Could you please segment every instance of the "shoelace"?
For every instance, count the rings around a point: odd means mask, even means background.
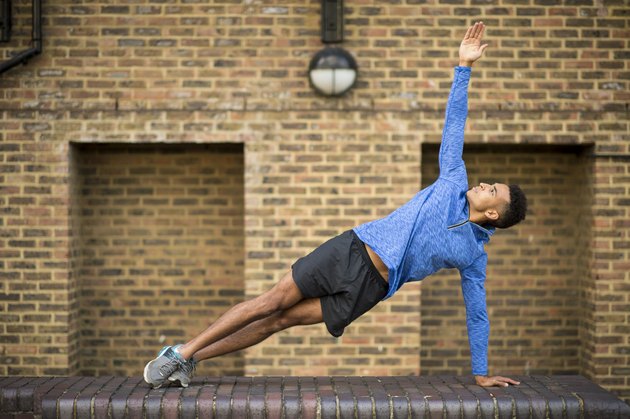
[[[160,367],[159,371],[161,376],[165,377],[169,375],[174,371],[175,371],[180,364],[176,359],[170,359],[168,362]]]

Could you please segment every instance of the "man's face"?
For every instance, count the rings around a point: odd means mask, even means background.
[[[481,182],[478,186],[472,187],[466,194],[470,206],[479,212],[485,212],[489,210],[495,210],[501,215],[504,207],[509,203],[510,196],[509,193],[509,187],[505,184],[499,183],[489,184]]]

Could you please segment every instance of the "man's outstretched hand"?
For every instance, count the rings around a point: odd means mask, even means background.
[[[472,66],[472,63],[480,58],[488,44],[482,44],[482,37],[485,30],[485,25],[481,22],[476,22],[474,25],[469,27],[460,46],[459,53],[460,66]]]
[[[511,379],[506,377],[498,376],[493,376],[489,377],[483,376],[475,376],[475,383],[483,387],[489,387],[493,386],[506,387],[511,384],[516,385],[520,384],[520,382]]]

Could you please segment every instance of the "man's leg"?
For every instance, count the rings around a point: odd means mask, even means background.
[[[255,321],[238,331],[220,340],[215,342],[196,352],[193,356],[195,361],[199,361],[216,357],[223,355],[252,346],[261,342],[273,334],[291,327],[299,325],[310,325],[319,323],[323,321],[321,305],[319,298],[314,298],[301,301],[292,307],[286,310],[277,312],[265,318]]]
[[[304,299],[293,278],[290,270],[272,289],[256,298],[238,304],[226,312],[203,332],[182,346],[178,348],[178,352],[186,359],[190,359],[196,352],[242,329],[251,323],[270,316],[278,311],[285,311]]]

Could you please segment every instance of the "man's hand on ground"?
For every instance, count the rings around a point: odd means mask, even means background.
[[[472,63],[481,57],[488,44],[482,44],[482,37],[485,30],[485,25],[481,22],[476,22],[474,25],[469,27],[460,46],[459,53],[460,66],[472,66]]]
[[[475,376],[475,383],[483,387],[488,387],[495,386],[506,387],[510,384],[517,385],[521,383],[506,377],[498,376],[493,376],[489,377],[485,376]]]

